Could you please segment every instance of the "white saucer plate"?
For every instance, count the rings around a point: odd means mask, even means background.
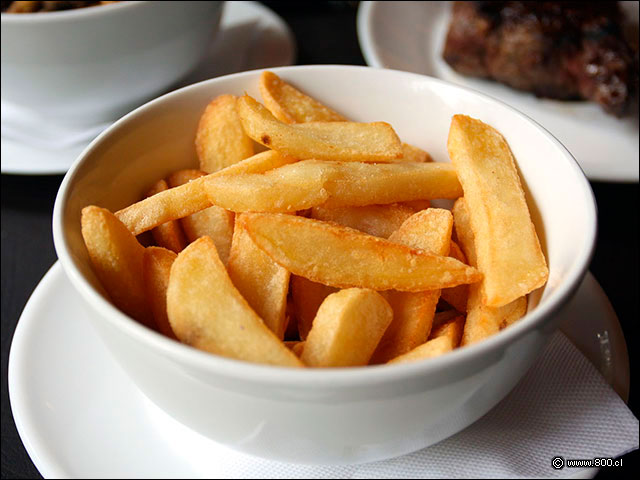
[[[374,67],[402,70],[428,75],[468,87],[495,97],[525,113],[543,126],[561,141],[574,155],[588,178],[596,181],[639,182],[639,156],[638,107],[631,116],[620,119],[606,113],[597,105],[590,102],[567,102],[537,98],[532,94],[515,90],[496,82],[464,76],[455,72],[441,57],[450,17],[450,2],[389,2],[366,1],[360,3],[357,21],[358,39],[367,64]],[[638,2],[621,2],[628,19],[638,25]]]
[[[9,361],[9,391],[12,410],[18,431],[29,455],[42,475],[47,478],[149,478],[196,477],[219,478],[243,477],[243,469],[270,471],[271,462],[232,451],[205,438],[174,420],[149,401],[129,379],[111,357],[85,317],[85,308],[57,262],[38,285],[24,309],[13,338]],[[625,401],[629,390],[629,365],[625,341],[616,316],[606,296],[592,275],[588,274],[564,315],[563,330],[601,372]],[[282,471],[289,470],[289,478],[310,478],[319,474],[315,466],[283,465]],[[582,471],[575,476],[591,477],[595,471]]]
[[[295,39],[285,21],[273,11],[257,2],[230,1],[225,4],[219,32],[212,44],[210,52],[196,70],[183,79],[174,89],[219,76],[242,71],[290,65],[294,63],[296,52]],[[89,143],[89,141],[65,148],[57,149],[48,149],[1,137],[1,170],[3,174],[38,175],[64,174]]]

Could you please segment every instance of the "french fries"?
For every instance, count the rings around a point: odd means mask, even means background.
[[[240,214],[236,220],[228,266],[228,273],[233,283],[249,304],[278,338],[282,340],[287,326],[286,317],[287,297],[290,275],[288,271],[273,261],[269,256],[256,246],[246,230],[244,223],[244,214]]]
[[[330,182],[325,186],[331,195],[324,206],[333,208],[344,206],[363,206],[375,204],[386,204],[419,200],[442,199],[454,199],[462,196],[462,189],[453,166],[446,163],[406,163],[384,164],[370,164],[359,162],[357,163],[335,163],[326,168],[333,168],[333,173],[330,177]]]
[[[499,132],[480,121],[463,115],[455,115],[452,120],[448,141],[449,154],[463,188],[465,201],[468,205],[470,222],[474,235],[478,269],[483,272],[482,297],[484,305],[494,307],[503,306],[545,284],[548,277],[548,269],[529,211],[514,160],[507,143]]]
[[[238,99],[237,106],[242,124],[248,136],[257,142],[280,153],[301,159],[318,159],[323,160],[377,162],[391,161],[402,157],[401,143],[392,127],[384,122],[365,123],[349,122],[314,122],[291,125],[278,120],[262,105],[250,96],[246,95]]]
[[[371,205],[360,207],[345,207],[329,208],[322,206],[312,208],[311,217],[318,220],[334,222],[363,232],[371,235],[383,238],[387,238],[402,225],[402,223],[414,213],[414,209],[402,204],[391,204],[389,205]]]
[[[203,236],[208,236],[213,240],[221,260],[225,264],[227,264],[231,245],[235,218],[234,213],[228,211],[220,207],[214,205],[202,210],[180,219],[180,223],[189,241],[192,242]],[[181,170],[172,174],[168,178],[168,182],[171,187],[176,187],[205,176],[205,173],[197,170]]]
[[[167,294],[167,312],[172,329],[180,341],[206,351],[246,361],[291,367],[299,367],[303,365],[296,355],[287,349],[251,308],[232,283],[211,239],[205,236],[193,242],[179,254],[172,266]]]
[[[176,339],[168,319],[166,304],[166,292],[168,287],[171,267],[177,256],[174,252],[165,248],[152,246],[146,248],[144,252],[143,263],[143,279],[145,290],[146,298],[154,317],[155,323],[159,331],[170,338]]]
[[[195,179],[182,185],[156,194],[116,212],[117,217],[133,234],[137,235],[170,221],[182,218],[212,206],[206,191],[205,184],[208,179],[226,175],[233,175],[257,173],[262,173],[295,161],[295,159],[281,155],[273,151],[265,151],[217,172]]]
[[[321,305],[305,342],[301,358],[306,366],[316,367],[362,366],[367,364],[377,344],[393,317],[392,309],[381,295],[371,290],[352,288],[334,293],[328,296]]]
[[[441,292],[441,297],[445,301],[459,312],[466,312],[468,296],[468,285],[460,285],[455,287],[444,289]],[[466,257],[456,242],[451,239],[450,246],[450,251],[449,255],[463,263],[467,263]]]
[[[82,233],[94,272],[114,305],[138,321],[168,337],[207,352],[249,362],[288,367],[349,367],[422,361],[475,343],[511,325],[527,312],[527,294],[547,281],[548,269],[530,216],[514,159],[504,138],[490,126],[460,114],[453,117],[447,145],[453,164],[433,162],[428,152],[401,142],[391,126],[383,122],[357,124],[269,72],[262,73],[259,86],[266,108],[249,96],[219,95],[206,107],[194,136],[200,170],[178,170],[155,182],[144,199],[114,213],[92,205],[82,209]],[[456,200],[451,211],[430,206],[441,199]]]
[[[366,206],[374,204],[389,204],[399,202],[439,198],[456,199],[463,193],[451,164],[433,163],[371,164],[360,162],[328,162],[316,160],[305,160],[271,170],[263,174],[207,177],[206,189],[211,203],[235,212],[292,212],[322,205],[328,208],[348,206]]]
[[[295,275],[303,276],[313,281],[339,288],[359,287],[377,290],[424,291],[475,282],[482,278],[478,271],[451,258],[436,255],[361,233],[346,227],[301,217],[280,214],[250,213],[245,216],[245,225],[253,241],[277,262]]]
[[[87,206],[82,209],[81,222],[81,232],[95,273],[111,299],[116,306],[125,313],[153,329],[154,322],[151,314],[147,306],[143,274],[143,264],[144,248],[119,220],[108,210],[94,206]]]
[[[305,340],[312,327],[313,321],[320,306],[327,296],[337,291],[336,288],[313,282],[301,276],[291,275],[290,285],[293,301],[295,315],[297,320],[298,332],[301,339]]]
[[[314,99],[304,94],[300,91],[282,80],[275,73],[268,71],[264,71],[260,77],[259,86],[262,98],[267,109],[272,113],[274,117],[282,122],[290,124],[296,123],[315,122],[319,121],[328,122],[336,121],[341,122],[348,121],[345,117],[336,112]]]
[[[331,170],[319,162],[297,162],[260,174],[245,174],[230,176],[208,178],[205,187],[211,203],[231,211],[238,212],[264,211],[273,212],[293,212],[319,205],[327,201],[329,194],[324,186]]]
[[[196,134],[195,144],[201,170],[207,173],[213,173],[247,158],[251,157],[254,153],[252,140],[245,133],[236,108],[237,97],[230,95],[220,95],[213,100],[207,106],[200,120]]]
[[[499,307],[491,307],[484,304],[481,288],[483,284],[477,283],[468,287],[467,315],[461,345],[467,345],[477,342],[498,332],[503,324],[513,322],[525,314],[527,301],[525,296],[516,299],[506,305]],[[454,203],[453,211],[456,233],[460,245],[471,265],[477,265],[477,253],[475,243],[475,236],[471,226],[471,218],[464,198],[460,198]]]
[[[187,240],[178,222],[173,220],[171,220],[154,228],[151,232],[154,239],[158,246],[163,247],[172,251],[178,254],[187,244]],[[147,194],[147,197],[151,197],[157,193],[168,190],[168,184],[163,178],[155,184]]]
[[[261,74],[259,85],[262,98],[266,107],[276,119],[288,124],[314,122],[346,122],[350,120],[336,112],[315,99],[307,95],[281,79],[274,72],[266,71]],[[398,161],[422,162],[433,161],[428,153],[421,149],[403,142],[401,146],[402,154]]]
[[[429,335],[440,293],[439,289],[420,292],[411,292],[389,291],[387,298],[394,312],[393,321],[385,333],[372,358],[372,363],[384,363],[411,350],[426,341]],[[412,216],[404,222],[400,228],[390,236],[389,240],[412,248],[421,249],[442,256],[448,255],[453,222],[452,214],[447,210],[433,208],[421,211]]]

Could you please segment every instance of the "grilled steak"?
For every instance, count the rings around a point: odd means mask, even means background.
[[[521,2],[477,1],[473,2],[454,2],[452,19],[447,36],[443,56],[449,65],[462,74],[494,79],[515,88],[532,92],[538,96],[565,100],[586,99],[597,102],[608,112],[620,116],[628,110],[638,89],[638,52],[623,36],[622,17],[617,2]]]

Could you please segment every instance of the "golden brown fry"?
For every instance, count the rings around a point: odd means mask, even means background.
[[[260,91],[266,108],[272,113],[274,117],[287,124],[323,121],[327,122],[334,121],[348,121],[345,117],[332,110],[314,99],[304,94],[293,86],[282,80],[275,74],[269,71],[266,71],[261,74],[259,85]]]
[[[246,226],[254,242],[277,262],[294,274],[302,276],[313,281],[340,288],[355,286],[377,290],[425,291],[479,281],[482,277],[477,270],[448,257],[439,256],[358,232],[352,229],[333,224],[291,215],[277,214],[251,213],[246,216]]]
[[[230,95],[219,95],[206,108],[201,118],[197,129],[195,143],[200,165],[200,169],[208,173],[212,173],[250,157],[254,154],[252,141],[245,133],[236,108],[237,97]]]
[[[387,238],[403,224],[415,211],[409,207],[401,204],[391,204],[387,205],[373,205],[358,207],[345,207],[327,208],[323,206],[312,207],[311,217],[318,220],[334,222],[369,234],[383,238]]]
[[[264,104],[276,119],[288,124],[314,122],[345,122],[350,120],[314,99],[306,95],[291,85],[281,79],[273,72],[265,71],[261,76],[259,85]],[[422,162],[432,161],[431,156],[422,149],[402,142],[402,157],[397,161]]]
[[[312,327],[313,321],[321,304],[327,296],[337,291],[336,288],[313,282],[301,276],[292,275],[290,284],[295,314],[298,324],[298,332],[301,339],[305,340]]]
[[[299,357],[301,357],[303,353],[306,341],[301,341],[292,347],[292,351]]]
[[[492,307],[502,306],[544,285],[548,277],[548,270],[534,226],[531,220],[525,196],[512,154],[506,141],[498,131],[478,120],[462,115],[455,115],[452,120],[448,141],[449,154],[458,174],[470,214],[471,227],[474,234],[478,269],[483,272],[482,297],[485,304]]]
[[[441,298],[458,311],[461,312],[466,312],[468,296],[468,285],[461,285],[454,287],[441,290]],[[467,263],[466,257],[456,242],[451,240],[449,257],[450,256],[464,263]]]
[[[501,307],[489,307],[483,303],[481,288],[481,282],[468,287],[467,315],[461,343],[462,346],[477,342],[498,332],[502,324],[508,321],[512,322],[526,313],[526,296],[521,297]],[[460,198],[454,203],[453,212],[457,239],[471,266],[477,263],[477,253],[475,247],[475,238],[468,209],[464,198]]]
[[[222,176],[255,173],[261,173],[294,162],[295,159],[281,155],[273,151],[269,151],[261,153],[214,173],[196,179],[182,185],[157,194],[116,212],[116,216],[121,220],[134,235],[138,235],[168,221],[180,219],[209,207],[213,205],[207,195],[205,184],[207,179]]]
[[[178,253],[187,246],[187,241],[178,221],[173,220],[162,224],[151,230],[152,235],[157,245]],[[155,184],[147,194],[148,198],[160,192],[168,190],[167,182],[163,179],[161,179]]]
[[[191,242],[203,236],[209,236],[215,243],[218,254],[225,265],[227,264],[232,241],[234,222],[234,214],[220,207],[214,205],[185,217],[179,220],[185,233],[190,242]],[[168,178],[169,185],[173,188],[203,177],[207,174],[196,170],[181,170],[172,174]]]
[[[171,266],[178,255],[172,251],[165,248],[152,246],[145,249],[143,260],[143,272],[144,284],[147,301],[151,309],[158,330],[165,335],[171,338],[176,339],[168,319],[166,305],[166,294],[169,282]]]
[[[402,145],[403,156],[402,159],[408,162],[429,162],[433,161],[433,160],[429,153],[417,147],[403,142]]]
[[[465,321],[465,315],[456,314],[447,320],[434,327],[430,333],[429,340],[444,336],[449,337],[452,342],[453,347],[455,348],[459,346],[463,332]]]
[[[149,310],[144,289],[143,270],[144,248],[119,220],[110,212],[106,209],[95,206],[88,206],[82,209],[81,222],[81,231],[95,273],[116,307],[135,319],[148,326],[153,328],[154,324],[152,316]]]
[[[365,123],[349,122],[312,122],[289,125],[278,120],[262,105],[254,99],[246,95],[238,99],[237,107],[244,129],[249,137],[260,143],[281,153],[301,159],[312,159],[346,161],[361,161],[378,162],[391,161],[402,157],[401,143],[392,127],[384,122]]]
[[[409,363],[436,357],[452,351],[455,347],[449,337],[444,336],[430,340],[425,343],[402,355],[400,355],[387,362],[389,364],[394,364]]]
[[[228,273],[235,286],[254,310],[279,339],[283,339],[287,324],[285,315],[290,274],[287,270],[276,263],[265,253],[255,245],[253,241],[246,231],[243,220],[244,214],[237,216],[228,264]]]
[[[331,195],[324,206],[333,208],[341,206],[362,206],[374,204],[386,204],[418,200],[439,199],[454,199],[462,196],[462,189],[452,165],[447,163],[416,163],[370,164],[360,162],[342,163],[335,162],[331,163],[326,162],[326,169],[333,172],[326,187]]]
[[[285,346],[288,348],[299,357],[301,356],[304,348],[305,342],[306,341],[301,341],[295,340],[297,341],[284,341]]]
[[[426,341],[430,332],[436,308],[440,294],[440,290],[436,289],[422,292],[407,292],[389,291],[387,297],[394,313],[393,321],[385,333],[372,358],[372,363],[384,363],[411,350]],[[412,248],[421,249],[437,255],[447,256],[449,249],[453,220],[451,213],[447,210],[430,208],[417,213],[404,222],[402,226],[390,236],[389,240]]]
[[[214,204],[236,212],[257,211],[280,212],[294,212],[324,203],[328,198],[328,193],[324,186],[332,170],[321,162],[297,162],[267,172],[263,174],[248,174],[211,178],[207,180],[206,187],[210,200]]]
[[[212,353],[247,361],[275,365],[295,367],[303,366],[300,361],[266,326],[233,285],[224,266],[218,257],[214,242],[209,237],[201,237],[182,251],[173,263],[167,293],[167,310],[171,326],[178,339],[187,344]]]
[[[320,307],[305,343],[301,358],[305,365],[316,367],[360,366],[367,364],[380,339],[394,316],[390,306],[380,294],[372,290],[352,288],[333,293],[326,298]]]

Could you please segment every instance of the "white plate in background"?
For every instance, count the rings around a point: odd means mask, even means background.
[[[212,44],[210,52],[198,68],[174,88],[178,88],[222,75],[243,71],[289,65],[294,63],[296,52],[295,40],[286,22],[270,9],[257,2],[230,1],[225,4],[219,32]],[[17,141],[3,136],[1,140],[1,174],[40,175],[64,174],[90,141],[86,141],[72,146],[54,149]]]
[[[450,2],[390,2],[365,1],[360,3],[357,21],[358,39],[367,64],[374,67],[395,69],[428,75],[468,87],[490,95],[516,108],[540,123],[565,145],[577,159],[587,177],[591,180],[621,182],[638,182],[639,167],[638,106],[633,115],[620,119],[604,112],[599,105],[589,102],[569,102],[537,98],[533,94],[516,90],[493,81],[464,76],[454,71],[441,57],[450,18]],[[631,22],[638,26],[638,2],[621,2]]]

